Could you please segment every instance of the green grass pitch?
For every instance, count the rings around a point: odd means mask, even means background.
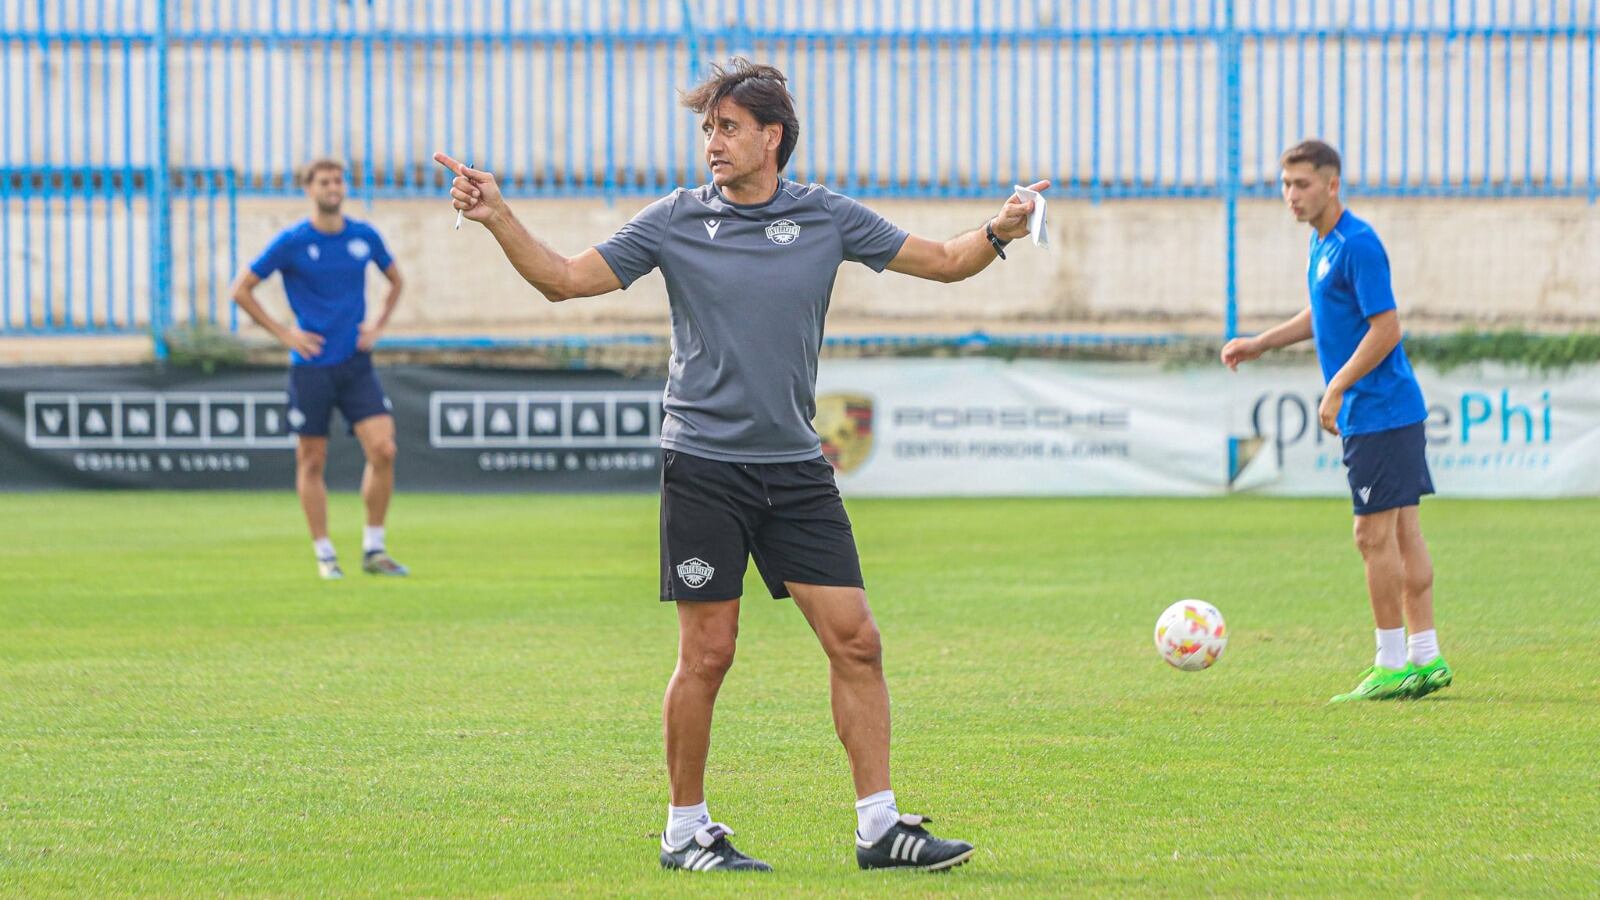
[[[739,655],[718,707],[709,778],[711,812],[778,871],[755,878],[661,873],[655,848],[666,805],[658,704],[674,660],[675,616],[656,600],[656,498],[400,495],[391,518],[391,549],[417,573],[410,580],[320,583],[290,494],[90,494],[0,495],[0,895],[541,895],[942,894],[1014,896],[1108,894],[1482,895],[1589,894],[1600,884],[1599,502],[1427,502],[1422,518],[1436,558],[1440,636],[1457,685],[1425,701],[1325,707],[1371,659],[1373,637],[1346,504],[1328,499],[851,501],[886,658],[895,716],[895,782],[902,809],[932,815],[936,832],[978,844],[973,862],[944,876],[854,869],[850,780],[829,719],[824,659],[799,614],[748,584]],[[1164,606],[1187,595],[1214,601],[1228,619],[1232,643],[1216,668],[1194,675],[1168,669],[1153,650],[1151,628]],[[355,497],[334,498],[334,538],[355,571],[361,520]]]

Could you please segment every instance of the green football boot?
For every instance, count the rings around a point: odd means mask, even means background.
[[[1409,696],[1407,689],[1411,668],[1394,669],[1373,665],[1364,672],[1363,680],[1350,692],[1336,695],[1330,699],[1329,703],[1366,700],[1383,700]]]
[[[1441,655],[1427,665],[1422,666],[1410,665],[1407,685],[1409,697],[1420,698],[1449,686],[1453,683],[1453,672]]]

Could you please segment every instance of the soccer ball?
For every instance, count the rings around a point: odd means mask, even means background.
[[[1221,656],[1227,644],[1226,627],[1222,614],[1212,605],[1201,600],[1185,599],[1170,605],[1158,619],[1154,634],[1157,650],[1168,664],[1183,671],[1198,671],[1209,667]]]

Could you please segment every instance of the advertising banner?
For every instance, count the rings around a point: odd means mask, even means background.
[[[1222,493],[1227,487],[1227,398],[1215,373],[1200,369],[1166,370],[1154,363],[1067,363],[1043,360],[931,359],[826,361],[819,377],[817,427],[844,493],[863,496],[1115,494],[1193,495]]]
[[[1443,373],[1420,367],[1416,373],[1430,411],[1426,429],[1429,471],[1440,497],[1546,497],[1600,494],[1600,367],[1587,366],[1546,373],[1486,364],[1465,366]],[[1229,389],[1235,399],[1233,432],[1243,438],[1237,489],[1273,494],[1348,496],[1340,438],[1321,431],[1316,421],[1323,385],[1320,373],[1312,366],[1281,367],[1255,365],[1225,375],[1237,380]]]
[[[236,370],[212,374],[149,367],[0,369],[0,490],[82,487],[194,489],[288,489],[294,485],[295,445],[289,430],[285,370]],[[395,415],[399,452],[397,480],[403,490],[472,491],[576,491],[653,490],[658,483],[662,382],[599,372],[564,372],[403,366],[381,368],[378,373]],[[363,463],[359,446],[336,414],[331,431],[327,478],[336,489],[357,488]]]
[[[816,426],[844,494],[852,496],[1213,495],[1231,491],[1304,496],[1348,496],[1340,442],[1316,426],[1322,381],[1313,365],[1253,364],[1233,374],[1219,366],[1166,367],[1159,363],[968,359],[824,360],[819,373]],[[294,440],[289,431],[283,369],[235,370],[211,375],[150,367],[0,369],[0,490],[76,487],[287,489],[294,481]],[[601,372],[398,366],[378,370],[396,416],[401,489],[447,491],[650,491],[658,486],[662,383]],[[1429,406],[1427,459],[1441,497],[1544,497],[1600,494],[1600,366],[1546,373],[1481,364],[1418,375]],[[336,490],[357,487],[362,463],[359,447],[336,416],[327,477]]]

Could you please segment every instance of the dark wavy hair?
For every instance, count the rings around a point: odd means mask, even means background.
[[[701,84],[683,93],[681,99],[684,106],[703,116],[714,110],[725,99],[730,99],[750,112],[761,126],[777,123],[783,127],[777,153],[778,171],[784,170],[798,141],[799,125],[792,96],[788,93],[786,76],[775,67],[753,63],[744,57],[734,57],[725,65],[712,64],[709,75]]]

